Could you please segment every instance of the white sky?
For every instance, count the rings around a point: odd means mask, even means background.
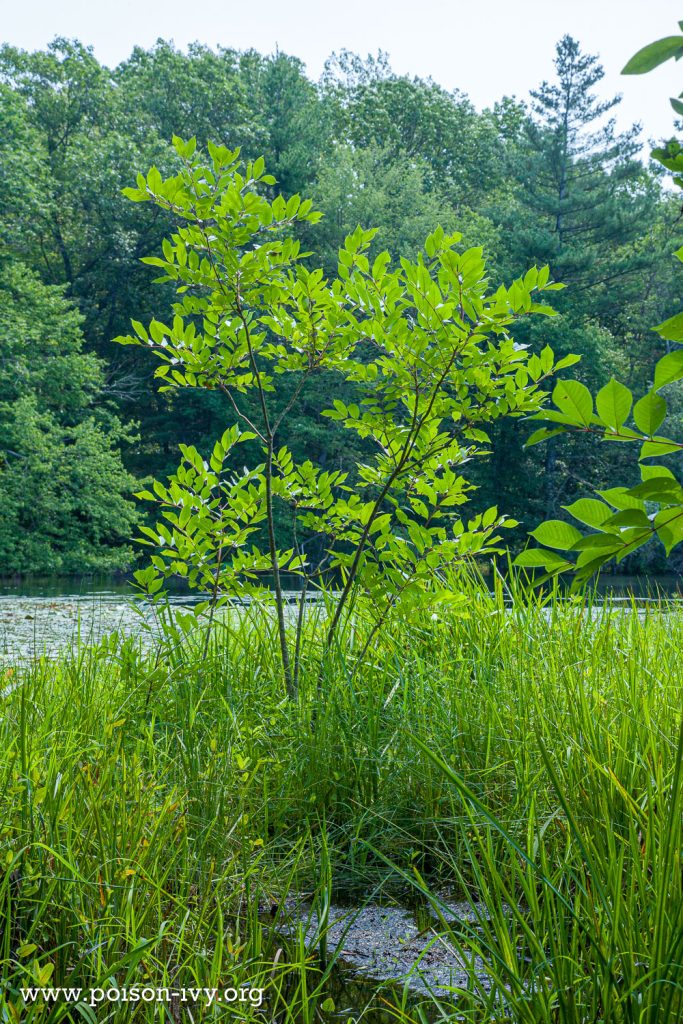
[[[678,33],[677,20],[683,17],[683,0],[447,0],[338,0],[334,3],[312,0],[199,0],[195,4],[181,0],[0,0],[0,40],[30,50],[44,47],[55,35],[75,37],[92,46],[98,58],[111,67],[126,57],[136,43],[149,48],[158,37],[173,40],[180,48],[192,41],[271,53],[276,48],[302,58],[311,77],[317,78],[330,51],[347,48],[363,55],[381,48],[389,53],[394,71],[433,78],[444,87],[464,90],[480,109],[506,94],[525,98],[529,90],[553,75],[554,44],[566,32],[578,39],[584,51],[599,54],[605,69],[604,94],[624,93],[617,120],[621,128],[640,120],[646,138],[672,134],[673,113],[667,99],[683,90],[682,67],[671,62],[648,75],[622,78],[619,73],[628,58],[641,46],[659,37]]]

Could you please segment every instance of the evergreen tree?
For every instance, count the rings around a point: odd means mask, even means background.
[[[557,76],[553,83],[544,82],[531,93],[532,105],[520,131],[520,117],[515,118],[510,143],[506,150],[508,186],[502,195],[494,194],[483,207],[506,227],[507,246],[500,259],[507,274],[517,272],[531,260],[550,263],[556,276],[568,286],[557,305],[590,316],[619,334],[624,329],[622,314],[625,303],[642,294],[640,274],[654,263],[655,252],[638,243],[650,233],[662,192],[657,180],[636,157],[640,149],[638,125],[619,134],[612,112],[621,99],[600,100],[594,90],[605,74],[596,56],[583,54],[578,43],[567,35],[557,44],[555,64]],[[501,130],[510,132],[510,105],[497,111]]]
[[[556,46],[556,79],[533,90],[530,115],[508,151],[509,167],[518,187],[488,213],[503,222],[507,249],[499,262],[505,275],[517,274],[529,263],[550,264],[554,276],[568,287],[557,297],[556,306],[563,314],[554,343],[562,356],[575,351],[583,356],[576,375],[592,387],[600,387],[614,371],[627,333],[637,331],[645,276],[656,260],[658,251],[651,230],[660,197],[659,185],[636,158],[640,147],[638,125],[623,133],[617,132],[613,112],[621,97],[601,101],[594,90],[605,74],[596,56],[584,54],[575,39],[565,35]],[[538,490],[543,490],[542,506],[533,512],[556,517],[559,504],[571,499],[573,489],[600,475],[602,464],[598,449],[576,466],[566,460],[558,442],[553,439],[545,447],[545,465],[537,469]],[[541,348],[547,333],[533,330],[520,335],[520,341]],[[542,456],[533,452],[532,464]]]
[[[253,50],[242,55],[240,67],[249,98],[253,115],[265,129],[264,142],[257,155],[262,155],[277,181],[277,190],[287,197],[304,190],[316,179],[322,157],[329,151],[332,138],[332,120],[330,108],[324,104],[319,91],[306,75],[303,63],[298,59],[279,52],[272,56],[264,57]]]

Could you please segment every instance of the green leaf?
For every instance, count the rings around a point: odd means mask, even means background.
[[[607,527],[627,527],[650,528],[650,521],[643,510],[634,508],[620,511],[617,512],[606,521],[604,525]]]
[[[556,372],[563,369],[576,364],[581,360],[581,356],[576,354],[569,354],[558,361],[555,367]]]
[[[587,426],[591,423],[593,412],[593,402],[589,391],[581,382],[570,380],[560,380],[553,391],[553,400],[556,406],[576,424]]]
[[[623,545],[616,557],[617,564],[621,563],[627,556],[652,539],[652,533],[651,529],[646,530],[634,528],[626,531],[621,537]]]
[[[668,509],[660,511],[655,518],[654,523],[655,528],[668,556],[674,547],[683,542],[683,507],[675,511]]]
[[[577,574],[575,578],[575,584],[579,584],[587,579],[591,576],[607,561],[612,557],[612,552],[608,551],[605,552],[586,550],[582,554],[577,561]],[[576,588],[573,584],[571,589],[575,592]]]
[[[683,38],[679,36],[669,36],[656,41],[640,49],[628,62],[621,73],[625,75],[633,75],[646,73],[673,57],[679,57],[683,52]]]
[[[533,432],[524,444],[524,448],[526,449],[552,437],[565,432],[562,428],[557,428],[551,429],[543,427]]]
[[[656,502],[669,500],[674,502],[683,499],[683,494],[676,480],[666,476],[659,475],[648,478],[628,491],[632,496],[645,501],[652,501]]]
[[[639,429],[649,436],[654,435],[666,416],[667,406],[666,400],[655,391],[650,391],[635,404],[633,411],[633,419]]]
[[[669,491],[678,486],[677,482],[673,474],[659,472],[655,474],[651,474],[639,484],[629,490],[629,494],[635,497],[639,497],[646,500],[655,500],[658,493]],[[662,467],[655,467],[659,469]]]
[[[608,427],[618,431],[627,419],[631,409],[633,398],[629,389],[612,378],[598,393],[596,397],[596,408],[599,416]]]
[[[662,387],[683,377],[683,349],[679,349],[661,358],[656,365],[654,377],[654,390],[658,391]]]
[[[593,551],[593,557],[597,557],[598,553],[603,553],[606,551],[615,551],[619,549],[621,545],[619,538],[612,534],[596,533],[584,536],[573,547],[573,551],[584,551],[589,550]]]
[[[660,457],[669,454],[675,453],[681,450],[682,445],[667,438],[659,436],[655,436],[652,440],[645,441],[642,446],[639,456],[639,460],[647,458]]]
[[[652,479],[656,477],[665,477],[673,481],[677,481],[672,471],[666,467],[659,465],[641,465],[640,468],[641,478],[643,481]]]
[[[126,187],[121,190],[121,193],[132,202],[146,202],[151,200],[151,197],[144,191],[130,187]]]
[[[553,551],[537,548],[539,549],[528,549],[520,553],[514,561],[514,564],[526,568],[545,568],[547,569],[561,565],[571,566],[571,564],[567,559]]]
[[[549,520],[539,525],[531,534],[540,544],[562,550],[569,550],[582,536],[578,530],[570,524],[559,520]]]
[[[645,508],[642,500],[633,497],[626,488],[622,487],[613,488],[597,492],[615,508],[621,510],[630,509]]]
[[[576,501],[571,506],[563,506],[574,518],[587,525],[598,529],[612,516],[612,509],[606,504],[595,499],[583,498]]]
[[[663,339],[677,342],[683,342],[683,313],[679,313],[653,328]]]

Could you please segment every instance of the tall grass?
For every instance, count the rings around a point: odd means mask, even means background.
[[[507,589],[499,580],[492,595],[477,581],[458,580],[462,600],[453,611],[432,607],[386,630],[366,650],[361,611],[331,659],[321,662],[320,624],[312,612],[306,624],[299,698],[289,702],[281,689],[269,614],[229,614],[216,627],[205,652],[202,640],[168,629],[165,647],[152,652],[120,636],[94,647],[79,646],[54,661],[40,659],[13,666],[0,711],[0,966],[5,1020],[64,1020],[68,1007],[23,1008],[18,988],[31,984],[101,986],[106,979],[165,987],[247,984],[265,988],[268,1019],[309,1021],[320,1015],[326,977],[301,938],[283,939],[262,912],[279,921],[289,893],[310,891],[319,910],[335,897],[418,890],[442,911],[441,891],[489,906],[475,929],[447,927],[465,957],[480,957],[491,982],[453,996],[461,1019],[481,1021],[671,1023],[682,1019],[683,951],[680,734],[683,687],[683,614],[674,606],[617,609]],[[226,1010],[167,1007],[81,1011],[85,1020],[207,1019]]]

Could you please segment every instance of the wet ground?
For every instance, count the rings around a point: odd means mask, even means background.
[[[290,905],[283,931],[291,935],[302,927],[309,950],[322,950],[330,959],[335,958],[338,971],[337,984],[341,980],[357,989],[377,987],[382,983],[390,983],[395,987],[406,988],[417,997],[429,996],[450,1002],[457,1002],[457,990],[470,989],[473,981],[487,992],[491,987],[479,958],[463,959],[433,912],[424,908],[420,914],[402,907],[369,904],[361,907],[330,906],[322,929],[318,915],[309,905]],[[440,911],[445,921],[455,927],[466,922],[474,929],[489,915],[482,904],[459,902],[442,899],[440,903]]]

